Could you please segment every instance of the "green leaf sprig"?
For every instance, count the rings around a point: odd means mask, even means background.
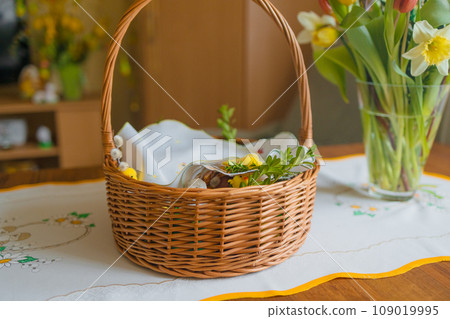
[[[316,150],[316,146],[314,146],[307,151],[302,147],[298,147],[294,156],[290,147],[285,152],[281,152],[281,157],[270,156],[266,159],[265,163],[256,168],[259,170],[247,176],[249,176],[247,185],[241,185],[241,187],[245,186],[262,185],[269,185],[278,182],[280,179],[290,177],[296,174],[290,171],[295,167],[302,165],[309,165],[314,168],[315,164],[310,162],[311,157],[313,157]],[[229,162],[229,164],[226,168],[227,172],[233,173],[244,172],[250,170],[250,167],[237,163]],[[262,182],[260,178],[264,178]]]
[[[289,147],[285,152],[281,152],[281,157],[275,157],[269,156],[266,160],[265,164],[261,165],[258,171],[252,174],[249,179],[249,185],[268,185],[273,184],[277,182],[282,178],[291,176],[293,173],[290,171],[295,167],[301,165],[309,158],[313,156],[315,151],[315,146],[307,151],[302,147],[298,147],[294,157],[294,155],[292,155],[292,151]],[[262,182],[258,182],[258,179],[265,175],[266,177]]]
[[[222,136],[227,140],[231,140],[236,138],[237,134],[237,129],[232,127],[231,124],[235,121],[232,119],[235,109],[233,108],[229,108],[229,106],[227,105],[222,105],[219,110],[219,114],[220,113],[222,117],[217,120],[218,127],[222,129]]]
[[[225,171],[228,173],[234,174],[235,173],[246,172],[252,169],[247,165],[244,165],[240,163],[237,163],[232,161],[228,161],[228,163],[226,167],[225,166]]]

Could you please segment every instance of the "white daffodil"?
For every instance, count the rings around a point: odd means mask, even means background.
[[[298,35],[297,39],[300,44],[313,43],[311,44],[326,48],[330,47],[337,39],[339,37],[339,33],[336,29],[336,22],[335,18],[329,15],[324,15],[321,17],[313,12],[300,12],[298,15],[298,19],[300,23],[305,29]]]
[[[449,75],[450,43],[450,25],[442,29],[435,29],[426,21],[420,21],[415,24],[413,34],[413,41],[419,45],[402,55],[406,59],[411,60],[411,74],[414,76],[418,76],[425,72],[428,67],[435,65],[442,75]]]

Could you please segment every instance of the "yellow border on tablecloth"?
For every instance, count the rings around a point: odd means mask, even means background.
[[[308,290],[328,281],[338,278],[369,279],[376,279],[392,277],[403,274],[413,269],[425,265],[445,261],[450,261],[450,256],[442,256],[440,257],[434,257],[416,260],[392,271],[381,273],[369,274],[347,273],[337,273],[318,278],[296,287],[282,291],[272,290],[260,292],[248,292],[224,294],[204,299],[202,301],[219,301],[242,298],[263,298],[279,296],[286,296],[291,295]],[[33,184],[28,184],[16,186],[10,188],[0,189],[0,193],[5,192],[30,188],[47,185],[71,185],[100,182],[106,180],[103,178],[94,179],[68,182],[49,182]],[[322,158],[326,161],[338,161],[356,157],[364,156],[364,154],[350,154],[350,155],[328,158]],[[430,176],[450,181],[450,177],[442,174],[424,172],[424,174]]]
[[[339,278],[368,279],[378,279],[392,277],[403,274],[413,269],[425,265],[445,261],[450,261],[450,256],[443,256],[439,257],[434,257],[416,260],[392,271],[381,273],[369,274],[347,273],[341,273],[331,274],[311,281],[291,289],[280,291],[272,290],[260,292],[254,292],[234,293],[224,294],[204,299],[202,301],[221,301],[242,298],[263,298],[279,296],[286,296],[291,295],[305,291],[315,287],[326,282]]]
[[[326,161],[336,161],[343,160],[356,157],[362,157],[366,155],[363,153],[356,153],[354,154],[350,154],[341,156],[326,158],[328,157],[323,157],[323,160]]]
[[[59,185],[66,186],[82,184],[95,183],[105,181],[105,178],[101,177],[103,178],[91,179],[81,180],[79,181],[61,182],[56,181],[39,183],[31,184],[27,184],[19,185],[7,188],[0,189],[0,193],[5,192],[20,190],[36,187],[42,186],[53,185],[57,186]]]

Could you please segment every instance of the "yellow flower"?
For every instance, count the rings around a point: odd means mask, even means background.
[[[70,26],[71,17],[68,15],[66,14],[61,17],[61,26],[65,28],[68,28],[69,24]]]
[[[238,160],[238,163],[249,167],[258,167],[262,165],[263,163],[259,155],[257,154],[252,154],[249,154],[242,158]]]
[[[98,37],[101,38],[105,36],[106,35],[105,31],[100,27],[101,26],[95,25],[93,30],[93,34]]]
[[[78,33],[82,31],[83,30],[83,26],[82,22],[78,19],[73,17],[69,25],[69,29],[71,29],[74,33]]]
[[[33,22],[32,24],[34,29],[39,30],[43,28],[44,24],[43,19],[39,18],[36,18]]]
[[[450,25],[442,29],[435,29],[426,21],[419,21],[414,25],[413,36],[414,42],[419,45],[402,55],[406,59],[411,60],[411,74],[414,76],[418,76],[425,72],[429,66],[435,65],[440,73],[445,76],[449,74],[450,44]]]
[[[298,35],[297,39],[300,44],[312,43],[317,46],[324,47],[326,48],[332,45],[339,37],[339,33],[336,29],[336,22],[335,18],[329,15],[324,15],[321,17],[313,12],[300,12],[298,15],[298,19],[300,23],[305,29]]]
[[[43,20],[46,27],[45,40],[46,44],[51,44],[55,38],[57,33],[56,28],[55,21],[50,17],[48,16],[43,18],[45,19]]]
[[[347,6],[349,6],[355,3],[357,1],[355,0],[337,0],[342,4],[343,4]]]
[[[238,175],[240,176],[234,176],[233,179],[231,179],[228,181],[230,185],[234,188],[239,188],[242,186],[247,186],[248,184],[248,177],[246,176],[242,176]]]
[[[49,69],[47,68],[41,68],[39,71],[39,72],[41,79],[46,80],[48,80],[50,78],[51,74]]]
[[[54,24],[55,21],[54,20],[52,16],[48,14],[42,16],[43,23],[46,25],[50,25]]]
[[[34,95],[35,91],[35,89],[31,80],[27,79],[23,81],[18,85],[23,96],[28,99],[29,98],[30,98]]]
[[[77,18],[66,14],[67,15],[63,15],[61,19],[61,25],[62,27],[71,31],[74,33],[78,33],[82,31],[83,29],[83,25],[80,19]]]
[[[313,32],[313,36],[312,43],[318,46],[327,48],[331,46],[337,39],[339,35],[338,31],[335,28],[328,26],[318,29],[319,30]]]

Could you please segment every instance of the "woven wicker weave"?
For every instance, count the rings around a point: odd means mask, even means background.
[[[111,97],[115,62],[124,36],[132,20],[151,0],[137,0],[123,16],[110,47],[107,59],[102,98],[102,126],[105,155],[104,169],[106,177],[107,196],[114,237],[119,250],[132,261],[144,267],[176,276],[206,278],[235,276],[259,271],[282,262],[298,250],[305,240],[310,227],[316,189],[316,180],[319,168],[311,170],[291,180],[265,186],[254,186],[237,189],[228,188],[214,189],[186,189],[172,188],[130,179],[118,171],[117,164],[110,158],[110,152],[114,145],[111,124]],[[268,0],[253,0],[270,15],[284,34],[290,46],[299,82],[302,110],[302,123],[301,140],[310,144],[312,140],[312,125],[310,95],[303,57],[295,35],[282,15]]]

